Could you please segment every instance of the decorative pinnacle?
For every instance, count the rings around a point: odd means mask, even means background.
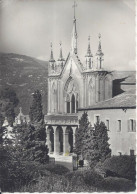
[[[62,42],[61,41],[59,42],[60,48],[60,55],[58,61],[64,61],[62,53]]]
[[[99,40],[98,50],[96,54],[96,55],[101,56],[103,56],[104,55],[102,51],[101,44],[101,36],[100,32],[98,36]]]
[[[53,42],[50,43],[51,51],[50,62],[54,62],[55,61],[53,56],[52,43]]]
[[[88,37],[88,46],[86,58],[88,55],[88,57],[92,57],[91,49],[90,48],[90,34]]]

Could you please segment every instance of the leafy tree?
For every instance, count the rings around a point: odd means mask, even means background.
[[[87,129],[89,125],[88,116],[87,112],[84,112],[80,120],[79,121],[79,127],[76,131],[76,139],[75,148],[76,152],[78,155],[82,155],[83,157],[84,151],[84,147],[85,139],[84,135],[87,130]]]
[[[0,181],[3,187],[5,183],[6,187],[8,187],[11,183],[12,178],[10,179],[9,180],[9,175],[12,158],[12,147],[10,139],[8,139],[5,135],[7,132],[7,127],[3,126],[3,124],[6,116],[10,125],[12,126],[15,118],[15,114],[14,110],[16,106],[17,106],[19,101],[14,90],[10,88],[2,88],[0,91],[0,173]]]
[[[31,122],[38,122],[43,119],[42,106],[42,98],[41,94],[39,90],[36,90],[33,95],[33,97],[32,106],[31,104],[29,115]]]
[[[31,122],[27,127],[27,128],[23,136],[24,146],[24,151],[25,149],[24,155],[27,160],[36,161],[42,163],[46,163],[48,160],[48,149],[46,143],[46,134],[44,120],[44,116],[42,110],[42,98],[40,93],[38,89],[37,91],[34,92],[32,104],[30,108],[30,112],[29,114]]]
[[[4,88],[0,90],[0,126],[2,126],[4,121],[5,117],[7,117],[7,119],[10,125],[12,126],[15,119],[15,112],[14,110],[17,106],[19,102],[19,101],[14,90],[11,88]]]
[[[105,125],[103,122],[97,122],[94,127],[89,127],[88,132],[89,133],[85,133],[85,150],[84,154],[90,163],[92,167],[93,166],[98,162],[101,161],[103,161],[110,155],[111,151],[109,147],[109,145],[108,140],[109,140],[107,127]]]

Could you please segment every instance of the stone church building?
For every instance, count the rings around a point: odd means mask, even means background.
[[[78,49],[77,45],[78,37],[77,33],[75,11],[74,12],[73,27],[71,41],[71,49],[65,61],[63,57],[61,42],[60,45],[60,54],[58,60],[55,61],[53,54],[53,49],[51,43],[51,53],[48,70],[48,113],[45,118],[47,137],[47,143],[50,153],[56,155],[62,154],[63,155],[68,155],[72,153],[75,146],[75,133],[79,124],[79,120],[84,111],[88,112],[89,121],[93,127],[97,120],[104,121],[109,131],[108,133],[110,138],[110,147],[112,151],[112,155],[125,154],[135,154],[136,141],[136,137],[135,133],[136,129],[136,116],[135,109],[136,111],[135,92],[135,79],[133,75],[127,76],[119,72],[113,72],[105,70],[105,61],[101,43],[101,35],[98,36],[98,46],[95,57],[92,55],[90,43],[90,36],[88,39],[87,51],[85,51],[85,63],[81,63],[78,53]]]

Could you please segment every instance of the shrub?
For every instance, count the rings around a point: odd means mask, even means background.
[[[54,164],[47,164],[49,165],[45,165],[45,170],[46,168],[49,172],[60,175],[63,175],[69,172],[69,169],[63,166],[64,165]]]
[[[38,180],[39,181],[35,184],[31,184],[27,186],[21,187],[23,188],[19,191],[21,192],[66,192],[68,188],[69,184],[69,182],[65,179],[66,178],[59,175],[52,174],[49,176],[43,177],[39,177]]]
[[[92,192],[96,190],[94,187],[89,185],[85,183],[83,173],[84,175],[84,171],[77,171],[73,172],[67,173],[65,177],[68,179],[70,186],[68,193],[69,192]]]
[[[91,171],[84,171],[83,175],[85,183],[90,186],[98,187],[102,184],[103,184],[104,179],[103,178],[103,177],[98,174],[93,170]]]
[[[131,181],[127,179],[114,177],[109,177],[105,178],[102,185],[100,185],[100,187],[103,191],[112,192],[125,192],[134,191],[135,189],[135,184]]]
[[[96,165],[95,169],[99,169],[99,168],[106,172],[107,177],[108,176],[121,177],[128,179],[129,179],[135,182],[136,178],[136,160],[135,156],[128,156],[125,155],[121,156],[112,156],[112,157],[105,160],[104,163],[100,163],[97,165]]]

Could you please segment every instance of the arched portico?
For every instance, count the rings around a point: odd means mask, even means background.
[[[77,126],[47,126],[46,129],[47,138],[46,141],[46,145],[47,145],[49,149],[49,153],[51,154],[52,153],[56,155],[63,153],[61,154],[66,155],[68,155],[73,152],[75,145],[75,133]]]

